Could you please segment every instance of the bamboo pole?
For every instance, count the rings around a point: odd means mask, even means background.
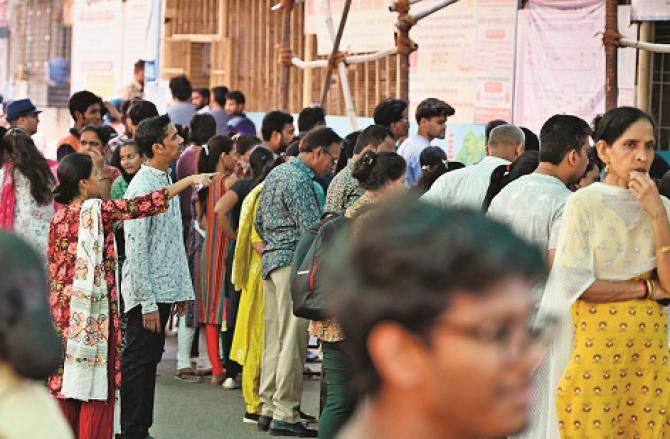
[[[353,131],[358,131],[358,126],[357,119],[346,67],[343,62],[338,62],[338,69],[342,91],[342,95],[345,105],[345,110],[350,122]],[[330,0],[328,0],[326,4],[326,22],[331,40],[335,48],[337,36],[335,35],[334,24],[332,18],[332,13],[330,5]],[[329,87],[324,88],[325,96],[322,96],[321,107],[325,109],[325,102],[324,98],[327,94]],[[325,80],[324,85],[329,83],[329,79]],[[343,29],[342,22],[341,20],[340,25],[340,29]],[[343,14],[342,20],[345,20],[344,13]],[[338,35],[341,36],[338,31]]]
[[[290,49],[291,25],[291,14],[294,4],[294,0],[287,0],[282,2],[282,17],[283,21],[282,30],[282,48],[287,50]],[[285,112],[289,112],[289,65],[282,63],[280,70],[279,84],[280,92],[280,109]]]
[[[315,77],[313,68],[304,68],[303,77],[303,107],[308,107],[312,105],[312,83]],[[314,49],[316,42],[316,37],[313,35],[306,35],[305,44],[305,49],[304,58],[310,62],[311,58],[313,58]],[[295,62],[295,56],[292,60],[292,64],[297,66]]]
[[[444,8],[445,7],[457,2],[459,0],[444,0],[427,9],[411,16],[413,23],[416,24],[420,20]],[[412,4],[411,0],[409,4]]]
[[[340,44],[344,29],[348,16],[351,4],[351,0],[346,0],[342,13],[342,15],[339,24],[337,33],[333,42],[333,48],[329,60],[328,66],[326,70],[325,75],[320,103],[321,108],[325,108],[327,101],[327,97],[330,86],[330,84],[332,73],[336,65],[340,64],[335,60],[338,53]],[[328,8],[330,11],[330,0],[327,0]]]
[[[397,47],[384,50],[368,54],[347,56],[343,61],[347,64],[357,64],[376,61],[397,53]],[[301,69],[325,68],[328,64],[328,60],[323,59],[317,60],[303,60],[297,57],[292,57],[291,62],[293,65]]]
[[[657,53],[670,53],[670,44],[658,44],[641,41],[627,40],[629,39],[622,38],[619,42],[622,47],[628,47],[642,50],[643,51]]]
[[[617,61],[617,48],[619,39],[617,18],[617,0],[606,0],[606,16],[605,31],[603,35],[603,42],[605,49],[605,109],[609,110],[617,106],[618,94]]]
[[[396,6],[395,3],[388,7],[391,12],[397,12]],[[409,0],[409,4],[412,5],[418,3],[423,0]]]
[[[650,94],[651,72],[651,53],[646,50],[638,50],[638,73],[637,71],[638,80],[636,98],[637,107],[648,112],[650,111]],[[642,22],[640,28],[640,41],[643,42],[650,41],[652,34],[652,22]]]
[[[409,56],[414,49],[415,51],[415,46],[409,37],[409,32],[413,24],[411,16],[409,14],[410,5],[408,0],[396,0],[395,7],[398,13],[398,20],[396,24],[398,31],[397,37],[398,57],[398,98],[409,103]]]

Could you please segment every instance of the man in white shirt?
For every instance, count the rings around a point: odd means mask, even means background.
[[[467,207],[480,210],[489,186],[491,175],[494,169],[499,166],[509,164],[524,152],[525,135],[519,127],[509,124],[495,127],[491,132],[486,150],[487,156],[479,163],[444,174],[436,181],[428,192],[423,195],[422,199],[444,207]]]
[[[418,126],[418,133],[407,138],[402,144],[398,150],[398,154],[402,156],[407,163],[407,171],[406,180],[409,185],[415,185],[421,174],[420,156],[422,151],[429,146],[431,141],[436,138],[441,139],[445,138],[447,118],[455,114],[455,109],[445,102],[435,98],[429,98],[422,101],[418,106],[415,115]]]
[[[587,122],[575,116],[567,115],[556,115],[547,120],[541,131],[540,164],[534,173],[521,177],[504,187],[492,201],[488,212],[497,219],[506,222],[518,233],[530,241],[537,243],[546,253],[549,263],[551,263],[558,238],[564,205],[571,192],[568,186],[578,183],[585,173],[588,162],[589,138],[591,130]]]
[[[558,238],[564,206],[571,193],[567,186],[578,182],[584,175],[589,161],[588,154],[591,130],[587,122],[575,116],[567,115],[555,115],[548,120],[541,129],[540,138],[540,164],[534,173],[521,177],[509,184],[493,199],[489,209],[489,215],[509,224],[519,235],[539,245],[547,256],[548,265],[552,264]],[[545,405],[546,399],[542,393],[545,387],[534,385],[531,398],[529,427],[514,439],[530,439],[547,437],[546,413],[548,409]],[[538,285],[535,289],[537,303],[542,299],[543,287]],[[546,363],[543,363],[535,376],[544,376]]]

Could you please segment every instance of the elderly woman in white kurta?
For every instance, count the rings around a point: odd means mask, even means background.
[[[654,155],[654,123],[650,116],[635,108],[624,107],[608,111],[597,124],[595,137],[598,154],[607,167],[605,180],[578,191],[569,198],[565,207],[555,260],[540,309],[540,316],[557,312],[562,318],[561,328],[551,347],[547,360],[540,372],[547,379],[541,380],[547,398],[540,409],[547,413],[545,438],[651,438],[670,437],[670,369],[668,362],[667,322],[665,308],[659,301],[670,298],[670,226],[668,222],[669,201],[661,196],[648,174]]]

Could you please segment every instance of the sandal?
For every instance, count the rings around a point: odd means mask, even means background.
[[[192,383],[199,382],[200,378],[197,376],[193,370],[189,368],[179,369],[176,374],[174,378],[180,381]]]

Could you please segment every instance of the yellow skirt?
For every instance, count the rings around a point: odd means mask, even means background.
[[[559,383],[557,391],[557,412],[561,437],[565,439],[598,438],[653,439],[670,438],[670,371],[668,363],[667,319],[664,307],[652,300],[636,300],[602,304],[595,304],[578,300],[572,307],[572,317],[575,335],[572,357]]]

